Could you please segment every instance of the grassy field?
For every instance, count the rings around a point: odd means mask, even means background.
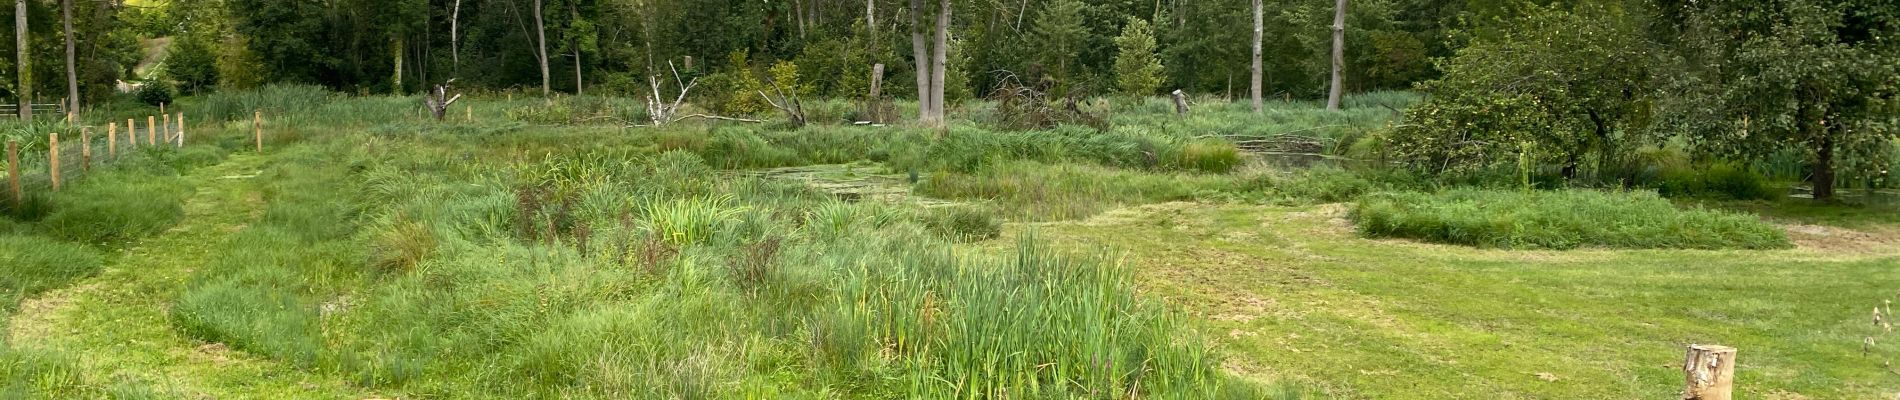
[[[1661,199],[1654,196],[1452,188],[1442,181],[1377,166],[1377,134],[1414,95],[1384,92],[1349,99],[1346,112],[1330,113],[1311,103],[1274,104],[1263,116],[1211,99],[1184,119],[1159,100],[1114,100],[1090,106],[1115,109],[1109,129],[1000,130],[978,103],[945,130],[843,124],[844,102],[815,103],[815,126],[710,123],[636,128],[638,101],[618,98],[472,99],[443,123],[426,120],[413,97],[343,97],[312,88],[276,87],[184,100],[179,108],[211,120],[193,123],[195,146],[86,180],[0,220],[0,246],[41,249],[22,265],[60,264],[3,280],[7,334],[0,344],[0,397],[53,398],[630,398],[1614,398],[1666,396],[1679,388],[1682,345],[1717,342],[1742,348],[1744,392],[1754,396],[1863,397],[1888,394],[1900,381],[1880,361],[1900,355],[1866,313],[1900,288],[1893,273],[1900,241],[1890,209],[1871,206],[1787,206],[1771,201]],[[1402,225],[1439,233],[1510,226],[1463,236],[1487,249],[1365,238],[1347,217],[1361,200],[1407,199]],[[1243,153],[1234,143],[1293,132],[1324,161],[1289,161]],[[266,109],[267,152],[250,155],[250,115]],[[1544,205],[1516,215],[1469,205],[1471,199]],[[1746,233],[1690,243],[1667,240],[1681,232]],[[1591,226],[1594,218],[1623,211],[1658,217]],[[116,121],[148,110],[125,104],[94,117]],[[1541,195],[1592,205],[1576,212]],[[1690,247],[1712,250],[1609,250]]]
[[[1228,352],[1230,369],[1261,381],[1288,382],[1324,398],[1663,398],[1679,394],[1683,347],[1692,343],[1719,343],[1739,348],[1738,395],[1747,398],[1882,398],[1891,396],[1900,379],[1887,364],[1900,355],[1900,344],[1871,322],[1869,309],[1886,306],[1900,288],[1900,233],[1891,229],[1859,238],[1882,248],[1843,248],[1839,238],[1811,237],[1797,249],[1764,251],[1643,250],[1508,251],[1361,238],[1345,219],[1347,211],[1339,206],[1287,207],[1172,203],[1114,211],[1089,220],[1025,226],[1045,239],[1082,248],[1123,250],[1136,271],[1138,287],[1198,317]],[[1867,337],[1877,338],[1871,350],[1862,350]]]

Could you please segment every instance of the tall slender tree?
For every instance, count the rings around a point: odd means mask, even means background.
[[[1252,0],[1253,23],[1251,83],[1252,110],[1255,114],[1262,113],[1264,105],[1263,94],[1263,70],[1264,64],[1263,55],[1264,21],[1263,0]]]
[[[16,0],[15,20],[16,24],[16,48],[18,72],[17,78],[18,84],[18,112],[22,121],[31,121],[33,116],[31,107],[34,83],[32,77],[32,69],[30,53],[29,31],[27,18],[28,6],[28,0]]]
[[[62,14],[65,44],[66,68],[68,92],[67,101],[65,105],[68,113],[77,113],[80,108],[81,102],[76,64],[76,56],[75,33],[73,25],[73,0],[62,0]]]
[[[1348,0],[1337,0],[1335,10],[1334,24],[1332,26],[1332,53],[1331,86],[1329,92],[1327,106],[1327,110],[1339,110],[1343,91],[1342,75],[1344,67],[1345,21]]]
[[[543,96],[551,94],[551,80],[549,60],[547,45],[543,0],[533,0],[533,10],[537,42],[536,55],[540,70],[543,86]]]

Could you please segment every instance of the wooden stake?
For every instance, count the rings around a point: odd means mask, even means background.
[[[49,133],[49,167],[51,186],[53,192],[58,192],[61,187],[61,169],[59,151],[58,132]]]
[[[108,126],[108,158],[116,160],[117,156],[117,137],[118,131],[116,122],[111,122]]]
[[[261,153],[262,149],[261,111],[254,111],[254,120],[253,124],[254,130],[254,140],[256,148],[256,152]]]
[[[138,142],[136,135],[136,118],[128,118],[126,126],[126,130],[128,146],[130,148],[134,148],[137,146]]]
[[[469,122],[473,122],[472,109],[472,105],[465,105],[465,120]]]
[[[12,204],[16,210],[23,204],[23,193],[20,180],[18,147],[18,143],[17,139],[8,139],[7,146],[8,173]]]
[[[183,148],[185,144],[186,124],[185,114],[181,112],[177,114],[177,147]]]
[[[1685,360],[1686,387],[1682,398],[1686,400],[1731,400],[1733,377],[1735,365],[1736,349],[1730,347],[1717,345],[1690,345]]]
[[[90,128],[82,128],[82,172],[89,172],[92,161],[92,152],[90,142]]]
[[[147,131],[147,140],[149,146],[156,146],[157,142],[156,134],[157,126],[157,120],[155,116],[148,115],[147,126],[146,133]]]
[[[161,120],[160,131],[161,137],[166,143],[170,143],[172,139],[172,127],[170,114],[161,114]],[[163,112],[163,107],[161,107],[161,112]]]

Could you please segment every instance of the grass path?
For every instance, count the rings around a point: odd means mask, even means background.
[[[365,398],[341,380],[317,375],[217,345],[207,345],[182,335],[169,326],[168,309],[196,268],[211,259],[224,242],[260,216],[264,205],[256,184],[251,179],[265,162],[261,157],[238,154],[220,165],[198,169],[187,177],[198,191],[185,204],[186,217],[177,226],[124,251],[98,276],[69,288],[50,292],[26,301],[7,332],[15,348],[49,350],[77,358],[87,382],[132,382],[175,398]]]

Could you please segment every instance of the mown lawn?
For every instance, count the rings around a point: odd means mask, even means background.
[[[1798,249],[1766,251],[1510,251],[1361,238],[1346,219],[1344,206],[1298,208],[1172,203],[1111,212],[1086,221],[1032,225],[1027,229],[1055,243],[1123,252],[1137,270],[1138,287],[1199,318],[1220,341],[1230,370],[1257,380],[1292,384],[1328,398],[1666,398],[1680,394],[1684,345],[1711,342],[1739,347],[1738,398],[1869,398],[1894,396],[1900,376],[1885,364],[1900,356],[1900,345],[1872,323],[1871,310],[1900,292],[1900,247],[1805,243]],[[1872,335],[1875,345],[1863,353],[1863,341]]]

